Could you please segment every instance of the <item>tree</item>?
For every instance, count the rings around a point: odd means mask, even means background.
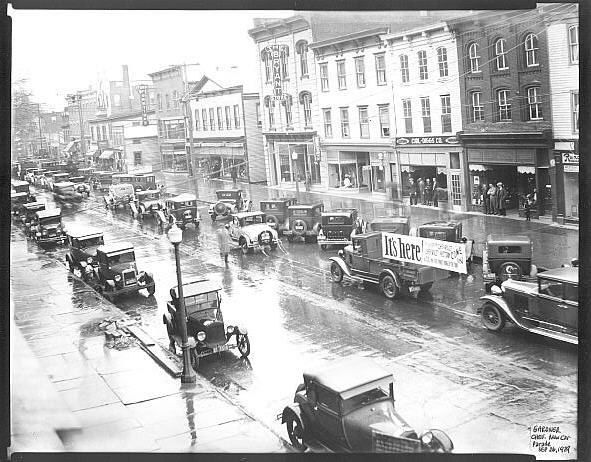
[[[39,107],[37,103],[33,101],[32,94],[28,88],[28,83],[26,79],[20,79],[13,82],[12,103],[12,118],[13,150],[16,149],[16,153],[22,155],[33,154],[28,150],[30,145],[37,151],[39,147]]]

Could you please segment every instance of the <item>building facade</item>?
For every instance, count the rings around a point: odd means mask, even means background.
[[[554,188],[552,211],[553,219],[559,223],[570,222],[578,223],[579,217],[579,27],[577,4],[550,4],[542,7],[547,32],[548,52],[549,56],[550,98],[552,114],[553,146],[549,166],[550,180]]]
[[[154,117],[149,125],[139,125],[135,124],[124,126],[123,131],[123,139],[124,143],[123,150],[123,163],[126,172],[151,172],[159,170],[161,157],[158,141],[157,123]]]
[[[66,111],[68,115],[68,133],[70,138],[65,148],[65,152],[72,154],[71,149],[75,140],[81,140],[81,134],[84,139],[83,143],[79,143],[81,151],[75,155],[80,155],[88,153],[90,149],[91,137],[90,120],[96,117],[98,107],[97,102],[97,94],[96,90],[89,89],[87,90],[81,90],[66,98],[67,104]]]
[[[467,167],[465,174],[465,190],[469,193],[471,210],[484,211],[483,200],[488,185],[501,182],[509,192],[508,210],[517,213],[527,194],[536,194],[539,214],[552,213],[552,187],[549,176],[551,140],[551,129],[547,42],[543,18],[538,10],[526,10],[475,14],[470,17],[447,22],[456,37],[460,79],[461,112],[463,129],[457,134],[463,148],[463,162]]]

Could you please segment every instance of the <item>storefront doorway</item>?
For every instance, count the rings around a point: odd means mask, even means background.
[[[448,199],[448,182],[446,170],[444,167],[431,166],[422,165],[418,166],[412,165],[401,166],[402,186],[403,196],[410,197],[410,178],[414,178],[414,183],[418,185],[421,179],[426,184],[428,178],[432,186],[435,178],[437,182],[436,186],[438,202],[447,201]],[[420,191],[418,195],[422,195]]]
[[[506,204],[507,210],[518,210],[523,204],[527,194],[533,194],[537,188],[536,183],[536,168],[532,166],[500,165],[488,164],[489,165],[469,164],[470,171],[471,183],[473,187],[472,202],[477,201],[477,204],[485,194],[491,184],[496,186],[499,182],[502,183],[508,194]],[[538,194],[538,200],[543,197],[543,194]]]
[[[334,188],[347,188],[364,189],[369,190],[371,179],[371,171],[368,152],[359,152],[337,151],[338,152],[329,154],[328,168],[329,174],[329,187]]]

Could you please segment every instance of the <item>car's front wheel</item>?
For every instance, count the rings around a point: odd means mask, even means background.
[[[342,282],[343,278],[343,271],[339,264],[333,261],[331,265],[331,277],[333,281],[334,282],[338,283]]]
[[[306,448],[304,441],[304,430],[300,418],[293,414],[290,414],[287,418],[286,425],[287,431],[290,441],[295,448],[300,451],[304,451]]]
[[[483,325],[489,330],[496,332],[502,330],[505,324],[505,316],[499,308],[495,305],[491,303],[487,303],[482,307],[481,317]]]
[[[247,334],[239,334],[238,333],[236,343],[237,341],[237,348],[241,355],[241,357],[246,358],[250,353],[250,343],[249,338]]]
[[[382,292],[387,299],[392,300],[398,297],[400,291],[394,279],[391,275],[387,274],[380,280],[379,286]]]

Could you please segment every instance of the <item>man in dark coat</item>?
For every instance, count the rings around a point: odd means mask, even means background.
[[[499,210],[498,214],[504,216],[506,215],[506,208],[505,201],[507,197],[507,191],[503,186],[503,185],[500,181],[497,185],[497,192],[498,210]]]
[[[431,181],[428,177],[426,180],[425,191],[424,193],[425,197],[425,201],[426,205],[432,205],[432,195],[433,191],[432,188]]]
[[[433,178],[432,191],[432,196],[433,206],[438,207],[438,193],[437,189],[438,187],[436,178]]]
[[[418,180],[419,198],[419,202],[424,205],[425,203],[425,197],[424,193],[425,187],[425,183],[421,177],[420,176]]]
[[[410,201],[410,205],[417,205],[418,186],[415,182],[413,177],[409,177],[409,185]]]

